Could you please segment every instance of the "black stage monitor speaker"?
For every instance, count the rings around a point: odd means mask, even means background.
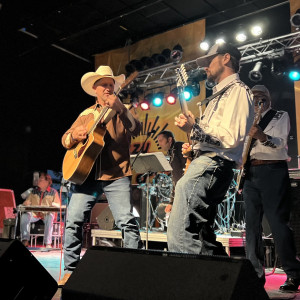
[[[84,256],[62,290],[62,300],[103,299],[153,299],[157,300],[176,299],[218,299],[245,300],[270,299],[259,282],[258,278],[250,262],[245,259],[233,259],[228,257],[180,254],[162,251],[146,250],[137,250],[121,248],[99,247],[94,246],[87,250]]]
[[[52,299],[58,288],[56,281],[23,244],[17,240],[10,240],[0,238],[0,275],[1,299],[10,300],[29,300],[27,299],[41,300]]]

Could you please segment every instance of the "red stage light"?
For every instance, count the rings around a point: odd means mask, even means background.
[[[166,98],[167,103],[172,105],[176,103],[176,98],[174,94],[169,94]]]
[[[140,103],[140,106],[142,110],[149,110],[150,109],[150,105],[149,102],[145,101],[144,101]]]

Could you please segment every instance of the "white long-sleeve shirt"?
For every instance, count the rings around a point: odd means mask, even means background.
[[[290,121],[288,113],[284,111],[278,111],[267,126],[263,132],[268,136],[268,142],[262,143],[258,140],[256,140],[250,152],[250,159],[269,160],[287,160],[289,157],[287,151],[288,150],[287,143],[288,137],[290,130]],[[262,114],[262,117],[268,112],[271,108],[270,108]]]
[[[243,147],[245,139],[249,131],[254,119],[254,106],[252,93],[248,86],[241,82],[238,74],[232,74],[216,85],[213,90],[213,94],[219,91],[228,85],[233,84],[220,96],[218,96],[210,101],[203,115],[200,114],[200,119],[198,129],[200,126],[200,137],[197,138],[198,143],[194,147],[194,149],[199,149],[203,151],[209,151],[216,152],[218,156],[231,161],[235,161],[238,165],[241,163]]]

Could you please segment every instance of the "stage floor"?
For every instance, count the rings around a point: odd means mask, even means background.
[[[30,250],[37,259],[52,276],[55,280],[59,280],[60,271],[62,278],[64,274],[63,269],[63,256],[61,250],[54,250],[46,251],[42,248],[30,248]],[[286,276],[281,269],[277,268],[273,274],[266,277],[266,283],[265,288],[271,300],[272,299],[291,299],[300,300],[300,293],[281,293],[278,289],[281,284],[286,280]],[[60,300],[61,294],[61,289],[59,288],[54,296],[51,300]],[[266,269],[266,274],[270,273],[273,269]],[[84,255],[86,249],[83,249],[81,255]]]

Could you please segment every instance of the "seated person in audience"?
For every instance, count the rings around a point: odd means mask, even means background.
[[[39,178],[37,187],[34,188],[23,203],[24,206],[44,206],[51,207],[49,206],[60,207],[60,202],[59,197],[57,191],[53,188],[51,188],[52,180],[50,175],[43,173],[41,173]],[[47,248],[52,248],[52,238],[53,222],[55,217],[55,213],[47,212],[24,212],[21,216],[20,227],[22,244],[23,243],[27,248],[29,244],[30,232],[30,224],[39,220],[42,219],[45,225],[44,234],[44,241]]]

